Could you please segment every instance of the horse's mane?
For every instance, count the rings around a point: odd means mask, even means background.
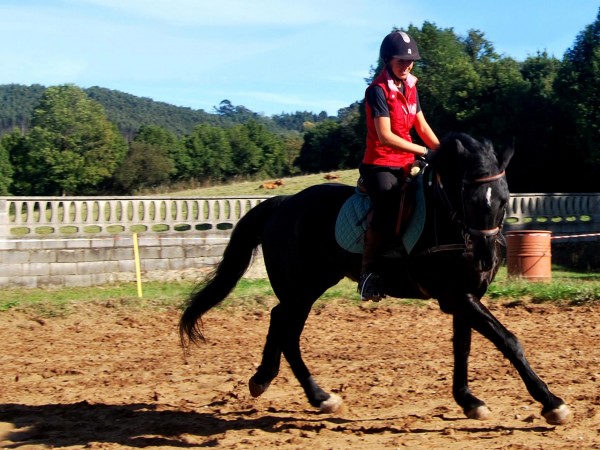
[[[440,171],[446,172],[447,171],[460,174],[468,173],[473,177],[478,177],[490,175],[494,173],[498,166],[498,159],[490,141],[485,139],[480,141],[465,133],[452,132],[445,135],[441,140],[439,149],[435,152],[432,161],[432,165]]]

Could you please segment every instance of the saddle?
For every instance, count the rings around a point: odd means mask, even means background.
[[[418,174],[412,176],[402,187],[399,200],[400,206],[395,229],[397,238],[399,239],[407,254],[410,254],[421,235],[425,222],[426,210],[424,190],[425,176],[425,170],[419,170]],[[364,246],[364,234],[368,228],[372,212],[372,204],[361,179],[359,179],[354,194],[343,204],[336,221],[335,234],[338,245],[352,253],[362,253]]]

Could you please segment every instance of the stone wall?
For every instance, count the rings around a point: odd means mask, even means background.
[[[0,252],[0,288],[22,287],[27,288],[92,286],[136,280],[136,268],[133,236],[116,236],[111,238],[19,239],[5,241]],[[200,233],[196,236],[160,235],[138,236],[138,242],[142,281],[187,279],[197,280],[218,263],[229,240],[229,231]],[[260,251],[246,276],[265,276]]]

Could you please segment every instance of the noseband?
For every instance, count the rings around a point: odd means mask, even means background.
[[[475,184],[481,184],[492,181],[495,181],[505,176],[505,171],[501,171],[501,172],[495,175],[479,178],[472,180],[463,179],[463,183],[464,185]]]
[[[473,237],[490,237],[497,236],[500,232],[501,228],[500,226],[490,229],[475,229],[471,228],[466,225],[466,216],[465,218],[465,228],[468,234]],[[479,178],[473,179],[474,180],[463,179],[463,191],[465,186],[472,185],[478,185],[499,180],[505,176],[505,172],[504,170],[497,174]],[[464,204],[463,209],[464,211]]]

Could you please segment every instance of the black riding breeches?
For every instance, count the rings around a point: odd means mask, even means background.
[[[405,171],[401,168],[394,168],[374,165],[360,164],[359,171],[368,194],[373,204],[373,217],[371,223],[371,228],[375,231],[388,235],[394,233],[399,210],[400,190],[406,176]]]

